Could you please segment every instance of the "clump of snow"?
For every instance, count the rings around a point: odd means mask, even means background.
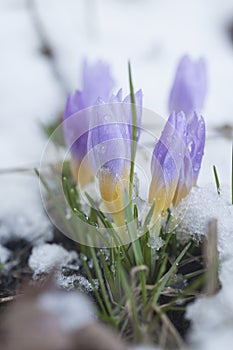
[[[219,196],[214,185],[209,185],[204,187],[194,187],[188,197],[181,202],[181,207],[187,206],[186,213],[177,230],[180,234],[187,235],[191,235],[194,239],[198,239],[205,235],[207,231],[207,226],[209,221],[214,218],[217,219],[218,231],[218,248],[221,260],[229,259],[232,255],[233,247],[233,240],[231,239],[233,232],[232,223],[233,225],[233,207],[231,204],[231,191],[230,187],[223,187]]]
[[[42,275],[49,274],[55,268],[55,274],[54,276],[56,285],[61,288],[65,289],[69,291],[76,289],[82,292],[89,293],[93,292],[94,288],[98,289],[98,280],[96,279],[93,280],[93,286],[83,275],[76,273],[79,271],[81,263],[79,256],[76,251],[68,251],[64,248],[56,244],[43,244],[33,248],[32,253],[29,259],[29,266],[34,272],[33,276],[34,280],[44,279]]]
[[[182,207],[188,204],[186,214],[178,229],[179,232],[185,236],[190,235],[194,238],[198,239],[207,233],[207,223],[213,218],[217,219],[218,235],[218,248],[220,264],[219,273],[219,279],[223,288],[214,296],[197,299],[193,304],[188,307],[186,317],[192,321],[192,325],[190,335],[190,340],[194,349],[216,350],[221,347],[228,348],[233,341],[233,335],[232,331],[233,323],[233,310],[232,293],[233,285],[232,281],[233,269],[233,258],[232,254],[233,248],[233,242],[232,238],[233,232],[233,207],[231,204],[231,191],[230,187],[222,187],[219,196],[214,185],[210,185],[202,188],[193,188],[188,198],[181,203]]]
[[[45,311],[50,313],[55,316],[59,323],[63,331],[68,332],[72,332],[81,328],[87,325],[95,320],[95,313],[94,308],[90,301],[84,294],[72,292],[67,293],[63,291],[55,291],[51,292],[47,292],[39,296],[37,302],[38,307]]]
[[[65,276],[62,272],[58,271],[56,274],[56,285],[67,290],[68,291],[74,290],[74,289],[78,290],[82,292],[88,293],[88,294],[93,292],[94,288],[98,290],[99,284],[97,279],[93,279],[93,282],[94,286],[83,276],[74,274],[70,276]]]
[[[164,240],[160,237],[149,237],[147,245],[153,249],[158,250],[164,245]]]
[[[0,262],[1,264],[5,264],[9,259],[11,254],[10,250],[5,247],[1,245],[0,246]]]
[[[32,253],[29,259],[29,267],[33,270],[35,279],[42,274],[46,274],[50,272],[55,268],[60,268],[69,264],[74,260],[78,261],[78,257],[77,253],[73,251],[69,252],[61,246],[57,244],[43,244],[33,248]]]

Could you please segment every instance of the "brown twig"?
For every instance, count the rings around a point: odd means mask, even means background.
[[[10,168],[0,169],[0,175],[10,174],[19,173],[27,173],[31,175],[32,174],[34,174],[34,170],[33,166],[32,168],[27,167],[29,168],[25,168],[17,167],[19,168],[15,167],[17,168]]]
[[[206,272],[206,281],[205,290],[207,296],[212,295],[216,293],[219,289],[220,285],[218,277],[218,260],[217,239],[217,221],[216,219],[212,219],[208,224],[208,228],[207,239],[204,245],[204,255],[206,262],[207,269]]]
[[[167,336],[168,330],[170,333],[173,337],[179,347],[179,349],[183,349],[185,348],[185,344],[182,338],[179,333],[173,325],[172,323],[166,314],[162,312],[161,308],[157,305],[153,305],[153,309],[159,314],[160,314],[161,321],[163,322],[163,327],[165,327],[163,330],[164,336],[164,340],[163,337],[163,333],[160,341],[160,346],[163,348],[167,347],[166,346]],[[166,333],[166,338],[165,336]]]

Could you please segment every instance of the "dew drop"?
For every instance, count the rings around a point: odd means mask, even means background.
[[[66,208],[66,212],[65,216],[67,220],[71,219],[71,212],[70,208]]]

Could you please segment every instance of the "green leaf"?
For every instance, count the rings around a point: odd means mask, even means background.
[[[129,206],[129,199],[127,191],[125,189],[124,194],[124,200],[125,214],[126,224],[131,242],[132,242],[132,246],[136,263],[136,265],[141,265],[144,263],[143,258],[143,256],[139,240],[137,234],[137,229],[134,218],[133,219],[132,208],[130,204]]]
[[[106,288],[104,279],[103,274],[98,261],[95,250],[93,247],[90,247],[90,250],[93,261],[93,263],[97,277],[99,282],[99,286],[101,291],[104,302],[112,323],[115,326],[117,326],[116,321],[113,314],[113,310],[111,306],[111,304],[109,300],[109,296]]]

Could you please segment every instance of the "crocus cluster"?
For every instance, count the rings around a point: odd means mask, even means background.
[[[124,226],[124,191],[129,191],[130,181],[130,170],[132,158],[132,107],[129,96],[123,99],[121,90],[115,95],[111,93],[113,83],[108,66],[101,61],[92,66],[84,62],[83,73],[83,91],[76,91],[75,95],[68,98],[64,115],[64,122],[77,115],[73,123],[65,123],[64,133],[67,146],[71,149],[74,177],[82,186],[90,181],[90,174],[94,174],[98,180],[101,197],[105,207],[111,214],[117,226]],[[149,191],[149,203],[155,202],[154,221],[164,215],[169,207],[178,205],[196,183],[200,168],[204,150],[205,138],[205,124],[203,118],[194,111],[202,108],[206,90],[206,77],[204,60],[200,60],[195,64],[186,55],[180,62],[171,93],[169,106],[172,111],[158,141],[155,146],[151,162],[151,168],[152,178]],[[135,142],[139,142],[142,110],[142,91],[138,90],[134,95],[137,124],[137,133]],[[84,176],[79,176],[80,165],[84,162]],[[74,133],[78,130],[78,139],[74,139]]]

